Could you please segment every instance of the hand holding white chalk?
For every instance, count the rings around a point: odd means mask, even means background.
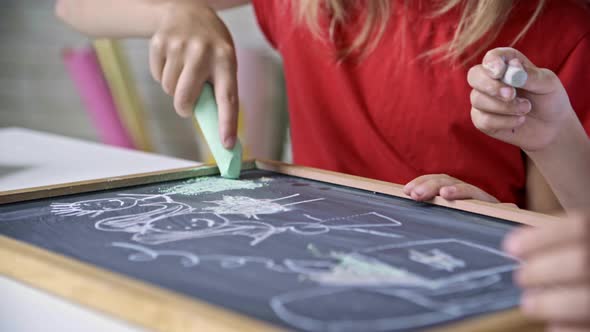
[[[549,69],[539,68],[517,50],[510,48],[498,48],[488,52],[480,64],[471,68],[468,73],[468,83],[473,89],[470,95],[471,107],[471,118],[476,128],[492,137],[517,146],[527,152],[542,150],[554,143],[564,127],[575,115],[566,92],[557,75]]]

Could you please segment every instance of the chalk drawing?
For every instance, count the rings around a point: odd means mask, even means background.
[[[240,256],[235,256],[219,254],[201,255],[197,255],[186,251],[170,250],[154,250],[140,245],[122,242],[113,242],[110,246],[136,251],[129,255],[128,260],[136,262],[147,262],[155,260],[160,257],[168,256],[173,257],[178,257],[181,265],[187,268],[195,266],[207,262],[215,262],[225,269],[235,269],[250,264],[259,264],[267,269],[275,272],[288,273],[294,273],[290,268],[276,263],[271,259],[262,257]]]
[[[510,291],[478,292],[483,289],[489,288],[501,281],[502,275],[513,271],[520,265],[518,260],[498,250],[457,239],[434,239],[432,240],[412,241],[368,248],[347,252],[322,254],[311,245],[309,249],[316,258],[312,260],[282,258],[279,262],[266,257],[238,256],[219,254],[197,255],[186,251],[168,250],[156,250],[135,244],[116,242],[111,246],[133,251],[128,257],[130,261],[147,263],[164,256],[178,257],[183,268],[196,268],[203,263],[214,263],[225,269],[232,269],[259,266],[271,273],[292,274],[299,276],[299,280],[313,281],[317,286],[281,293],[271,298],[269,304],[275,314],[286,323],[293,327],[310,331],[390,331],[421,327],[450,320],[467,314],[506,308],[516,305],[517,298]],[[346,295],[351,292],[366,296],[385,296],[390,306],[385,317],[363,319],[362,311],[355,318],[355,312],[344,314],[353,307],[348,303],[333,299],[339,296],[349,299],[358,297]],[[415,252],[426,253],[426,257],[444,257],[443,261],[453,261],[452,268],[448,265],[433,264],[439,274],[435,277],[423,270],[424,265],[432,269],[432,264],[423,264],[423,255],[416,261]],[[342,311],[341,319],[323,319],[317,314],[328,307],[330,312]],[[489,266],[472,268],[469,263],[474,264],[483,257],[496,262]],[[455,257],[448,252],[464,252],[466,257]],[[403,310],[408,306],[416,308],[409,313]]]
[[[325,198],[299,199],[300,193],[272,199],[260,199],[243,196],[223,196],[222,200],[203,202],[214,206],[196,208],[184,203],[176,201],[170,196],[166,194],[140,195],[119,194],[115,197],[68,203],[54,203],[51,207],[53,214],[66,217],[89,217],[95,220],[95,228],[102,231],[131,233],[133,241],[146,244],[161,244],[184,240],[224,236],[237,236],[251,238],[250,245],[254,246],[275,235],[287,232],[294,234],[309,236],[322,234],[333,231],[357,232],[384,237],[397,238],[401,236],[391,232],[390,227],[397,227],[403,225],[398,220],[374,212],[331,218],[324,220],[303,213],[301,221],[277,224],[272,220],[263,220],[266,216],[288,211],[295,206],[322,201]]]
[[[242,215],[249,218],[259,219],[258,215],[267,214],[272,214],[289,211],[289,206],[306,203],[324,200],[323,198],[314,199],[284,204],[277,203],[277,201],[293,198],[299,196],[299,194],[292,195],[275,199],[259,199],[243,196],[223,196],[223,200],[211,201],[207,201],[208,203],[217,204],[213,207],[207,207],[203,209],[219,215],[232,214]]]
[[[258,198],[245,194],[246,190],[254,190],[264,185],[266,180],[208,183],[192,180],[157,194],[145,195],[118,194],[111,197],[67,203],[53,203],[50,208],[55,216],[75,221],[93,220],[95,229],[101,231],[130,233],[129,241],[111,243],[111,247],[123,250],[128,260],[136,264],[155,264],[164,256],[168,263],[177,261],[180,269],[200,269],[207,263],[223,269],[259,269],[261,273],[275,273],[283,278],[294,278],[302,288],[280,291],[269,299],[268,305],[277,317],[291,327],[311,331],[391,331],[411,328],[418,329],[428,325],[447,321],[465,315],[513,306],[517,300],[512,289],[499,290],[495,288],[520,265],[520,261],[496,249],[455,238],[432,239],[409,241],[392,229],[405,227],[401,221],[374,211],[324,218],[309,213],[305,208],[310,204],[327,204],[326,199],[321,197],[304,197],[298,193],[287,193],[271,198]],[[155,245],[223,236],[247,238],[246,245],[255,246],[279,233],[312,238],[331,232],[357,232],[369,237],[378,237],[390,243],[373,247],[342,250],[327,250],[324,255],[312,246],[306,256],[271,258],[261,251],[260,256],[227,254],[220,252],[201,254],[181,250],[157,249]],[[381,316],[368,319],[364,307],[357,309],[349,303],[337,299],[366,298],[362,305],[371,305],[377,297],[388,310],[378,311]],[[223,193],[219,199],[202,201],[196,207],[178,200],[182,195],[198,195],[215,192]],[[323,319],[320,314],[326,310],[330,312],[339,312],[338,319]],[[295,219],[293,212],[283,221],[284,213],[298,209]],[[237,195],[230,195],[232,189],[244,189]]]
[[[162,190],[161,193],[166,194],[174,194],[191,196],[195,196],[206,193],[212,193],[223,192],[233,190],[250,190],[262,187],[273,179],[269,178],[262,178],[256,181],[252,180],[242,180],[228,179],[221,177],[200,177],[198,178],[190,179],[178,185]]]
[[[52,212],[57,215],[74,216],[79,216],[90,215],[91,217],[95,217],[110,211],[118,211],[136,206],[138,199],[135,197],[130,195],[129,197],[122,195],[123,196],[112,198],[88,200],[71,203],[52,203],[51,206]]]
[[[427,252],[423,252],[416,250],[410,250],[410,259],[417,262],[425,264],[430,266],[434,269],[440,269],[445,270],[451,272],[458,268],[465,267],[465,262],[450,255],[438,249],[434,249]]]
[[[309,279],[318,282],[322,287],[292,291],[278,295],[272,298],[269,304],[277,316],[293,327],[310,331],[391,331],[411,328],[416,329],[432,324],[444,322],[468,314],[508,308],[517,305],[518,299],[511,290],[503,291],[495,290],[491,293],[477,292],[496,285],[506,275],[518,268],[519,264],[518,260],[495,249],[456,239],[437,239],[433,240],[415,241],[369,248],[349,253],[331,254],[327,256],[341,261],[322,271],[307,271]],[[347,313],[351,305],[335,298],[348,292],[375,293],[391,297],[389,317],[363,319],[362,312],[356,319],[353,312]],[[425,264],[430,267],[435,267],[441,273],[436,277],[423,271],[423,261],[431,263],[430,259],[424,261],[421,255],[418,262],[412,258],[412,252],[428,253],[426,257],[437,257],[437,263],[442,260],[445,264]],[[331,320],[318,317],[317,313],[329,306],[331,312],[341,312],[342,319]],[[483,267],[471,268],[469,263],[477,265],[478,258],[485,257],[495,259],[495,264]],[[445,253],[450,250],[465,252],[465,257],[457,258]],[[408,306],[417,307],[410,315],[402,309]],[[384,261],[379,258],[385,258],[400,265]],[[349,295],[342,298],[359,298],[354,295]],[[455,272],[458,267],[466,271]]]
[[[347,254],[339,253],[333,253],[329,256],[339,261],[330,271],[310,274],[309,278],[321,284],[325,284],[335,286],[383,286],[387,285],[410,286],[426,286],[428,281],[419,276],[409,272],[401,268],[389,265],[373,258],[354,253]]]

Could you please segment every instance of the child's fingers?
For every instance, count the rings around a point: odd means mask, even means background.
[[[424,201],[429,200],[439,195],[448,200],[463,199],[476,199],[495,203],[499,201],[494,197],[486,193],[477,187],[470,185],[450,176],[443,174],[433,174],[429,175],[425,175],[417,178],[408,183],[404,188],[404,193],[413,199],[419,201]]]
[[[517,128],[521,126],[526,120],[526,116],[522,115],[504,115],[485,112],[472,107],[471,114],[472,121],[476,128],[485,133],[492,135],[501,130],[508,130]]]
[[[168,95],[173,96],[176,88],[177,82],[183,67],[183,62],[179,56],[168,54],[166,60],[163,71],[161,84],[163,89]]]
[[[505,84],[491,76],[488,70],[484,69],[483,65],[479,65],[471,68],[468,73],[467,79],[468,83],[472,88],[492,97],[498,98],[505,101],[513,100],[516,96],[516,90],[512,87]]]
[[[440,190],[440,196],[448,200],[474,199],[482,201],[497,203],[499,202],[495,197],[472,185],[465,183],[459,183],[449,186],[442,187]]]
[[[537,94],[547,94],[556,90],[561,84],[556,74],[547,69],[541,69],[536,66],[523,54],[517,50],[512,48],[498,48],[491,50],[484,56],[483,63],[484,68],[494,68],[499,65],[495,64],[499,61],[506,63],[510,63],[511,66],[521,66],[527,72],[528,76],[525,84],[521,89]],[[501,78],[504,73],[503,71],[500,75],[495,75],[496,71],[489,69],[490,75],[497,79]]]
[[[205,80],[205,75],[202,69],[197,68],[197,64],[191,63],[185,66],[179,78],[174,97],[174,106],[178,114],[184,117],[191,117],[197,100],[201,92],[203,83]]]
[[[522,63],[520,59],[515,58],[510,60],[509,59],[508,64],[509,66],[521,69],[525,69],[523,64]]]
[[[216,101],[218,106],[220,131],[221,140],[225,148],[229,149],[233,148],[237,139],[237,126],[239,107],[237,81],[237,65],[233,48],[232,48],[216,54],[215,68],[213,74],[213,82]]]
[[[575,217],[564,224],[556,224],[531,228],[526,227],[515,230],[505,238],[503,246],[506,251],[512,255],[523,258],[536,254],[542,251],[551,249],[578,240],[590,239],[590,220],[583,217]]]
[[[149,49],[149,65],[151,74],[154,80],[161,83],[163,69],[165,60],[163,47],[164,47],[162,38],[157,35],[151,39]]]
[[[561,324],[557,323],[555,324],[551,324],[547,327],[545,331],[548,332],[586,332],[590,331],[590,324],[571,325],[565,324]]]
[[[515,59],[523,65],[525,69],[531,68],[535,67],[533,63],[523,54],[519,51],[513,48],[505,47],[489,50],[485,55],[482,61],[483,66],[489,70],[491,75],[493,75],[496,79],[500,79],[503,75],[508,65],[505,65]],[[495,70],[495,68],[500,68],[502,71]]]
[[[538,255],[531,256],[516,274],[516,280],[519,285],[524,288],[560,285],[577,282],[590,282],[590,258],[586,248],[579,244],[571,244],[552,250],[545,251]]]
[[[524,98],[517,98],[509,102],[502,101],[489,96],[474,89],[470,95],[470,100],[473,107],[488,112],[504,115],[524,115],[530,112],[532,106],[529,100]]]
[[[525,315],[532,318],[557,322],[582,323],[590,322],[590,293],[589,284],[582,284],[573,286],[565,287],[547,288],[531,291],[526,291],[523,295],[521,302],[521,308]]]
[[[414,188],[418,185],[431,179],[440,177],[445,175],[437,174],[430,174],[426,175],[423,175],[416,178],[409,182],[404,186],[403,191],[405,194],[409,196]]]
[[[430,200],[431,199],[438,195],[441,187],[449,186],[461,182],[456,179],[449,176],[442,175],[437,177],[432,178],[417,185],[412,189],[410,196],[414,199],[420,201]]]

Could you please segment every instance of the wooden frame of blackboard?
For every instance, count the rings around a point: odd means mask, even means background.
[[[276,331],[280,328],[174,292],[122,275],[115,273],[0,235],[0,274],[15,280],[140,326],[159,331],[189,331],[197,327],[202,330],[229,331]],[[11,191],[0,192],[0,205],[16,202],[125,187],[218,174],[218,167],[206,165],[199,167],[194,167],[85,181]],[[278,162],[257,160],[244,162],[243,169],[258,169],[405,198],[409,198],[402,192],[402,186],[386,182]],[[559,218],[501,205],[469,200],[450,202],[437,197],[429,203],[533,226],[559,221]],[[536,331],[543,329],[541,324],[526,320],[517,310],[509,310],[444,326],[436,331],[501,331],[505,330]]]

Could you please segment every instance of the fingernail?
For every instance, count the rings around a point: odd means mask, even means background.
[[[455,193],[457,191],[456,187],[452,186],[447,186],[449,187],[444,187],[443,189],[446,193],[447,195],[451,195]]]
[[[180,117],[184,118],[188,118],[188,117],[192,116],[192,112],[190,112],[186,110],[182,109],[183,110],[179,110],[177,113]]]
[[[495,77],[497,77],[501,75],[502,67],[503,69],[504,64],[498,61],[491,61],[493,62],[484,63],[483,66],[485,68]]]
[[[518,235],[514,232],[506,236],[505,240],[503,242],[503,247],[505,251],[513,255],[517,254],[518,248]]]
[[[406,184],[403,189],[403,192],[407,195],[409,195],[411,192],[411,186],[408,184]]]
[[[518,106],[517,106],[519,114],[526,114],[530,112],[532,107],[532,106],[529,100],[524,98],[517,98]]]
[[[227,149],[231,149],[234,147],[236,140],[236,136],[229,136],[228,138],[227,136],[223,143],[225,148]]]
[[[511,59],[508,64],[511,66],[522,67],[522,64],[520,60],[516,58],[512,59]]]
[[[190,106],[185,108],[184,107],[183,113],[184,111],[185,117],[189,118],[187,117],[192,117],[193,115],[193,111]]]
[[[500,95],[504,98],[509,100],[510,98],[511,100],[515,93],[515,89],[510,87],[502,87],[500,90]]]

